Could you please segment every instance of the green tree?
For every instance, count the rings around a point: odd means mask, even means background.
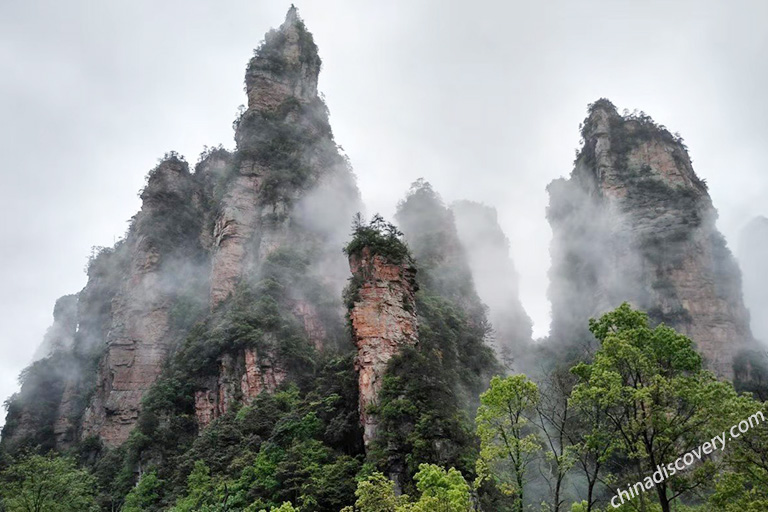
[[[723,512],[762,512],[768,509],[768,488],[765,484],[755,485],[755,477],[759,480],[764,480],[766,476],[762,471],[756,469],[752,474],[744,473],[728,472],[718,476],[715,491],[710,497],[709,503],[714,511]]]
[[[355,493],[356,499],[354,507],[347,507],[341,512],[397,512],[398,507],[402,505],[407,501],[408,497],[404,495],[397,497],[395,490],[395,483],[381,473],[376,472],[367,478],[359,482]]]
[[[549,508],[552,512],[560,512],[565,506],[564,488],[567,476],[577,459],[575,448],[569,441],[569,437],[574,429],[574,412],[569,402],[570,394],[575,383],[575,377],[565,368],[555,368],[541,383],[539,394],[540,398],[535,408],[535,414],[532,419],[541,433],[544,442],[545,456],[545,470],[541,472],[550,486],[551,500]]]
[[[397,496],[395,490],[395,483],[382,474],[378,472],[359,482],[356,492],[357,499],[354,506],[344,508],[341,512],[467,512],[472,509],[470,487],[460,472],[454,468],[447,470],[439,466],[431,464],[421,464],[418,471],[414,477],[420,496],[418,500],[414,502],[406,495]]]
[[[153,471],[143,474],[136,487],[129,492],[125,499],[121,512],[144,512],[151,509],[158,501],[160,497],[159,491],[162,489],[163,483],[158,477],[156,471]]]
[[[613,441],[613,428],[608,418],[609,405],[596,400],[576,401],[569,399],[575,414],[573,427],[566,430],[568,441],[572,447],[572,452],[576,460],[576,466],[585,479],[587,496],[585,501],[574,508],[574,512],[592,512],[598,500],[597,492],[599,483],[607,484],[611,482],[613,475],[606,474],[605,468],[615,451],[617,445]]]
[[[187,490],[187,494],[177,500],[176,504],[171,510],[171,512],[190,512],[194,511],[215,512],[226,510],[226,505],[229,498],[229,494],[226,490],[222,493],[216,481],[211,477],[210,470],[206,464],[202,461],[196,461],[193,470],[188,478]]]
[[[476,418],[477,432],[481,442],[481,450],[477,465],[477,487],[486,479],[492,479],[506,495],[513,496],[516,511],[522,512],[524,506],[526,475],[529,467],[541,449],[541,444],[529,421],[539,400],[538,387],[524,375],[515,375],[505,378],[495,377],[491,380],[490,388],[480,396],[481,404]]]
[[[721,432],[728,423],[733,421],[733,416],[726,413],[737,396],[731,384],[717,381],[711,373],[703,370],[701,357],[695,351],[691,340],[664,325],[650,328],[646,313],[634,310],[626,303],[590,323],[590,329],[601,344],[591,364],[580,363],[573,370],[581,380],[572,393],[573,400],[579,407],[604,411],[610,439],[616,449],[628,463],[626,477],[636,481],[644,481],[657,470],[657,466],[666,464]],[[682,495],[711,481],[712,461],[654,485],[660,509],[664,512],[671,511],[671,503]],[[640,510],[650,510],[646,502],[652,494],[640,493]]]
[[[760,403],[747,395],[743,395],[728,404],[729,413],[739,418],[739,421],[749,418],[759,419],[756,415],[762,413],[762,421],[752,424],[748,431],[740,434],[739,438],[730,444],[724,454],[726,470],[719,473],[716,479],[715,491],[710,498],[709,503],[713,510],[725,512],[752,512],[768,510],[768,402]]]
[[[72,458],[53,455],[26,455],[12,464],[0,475],[0,494],[4,508],[7,512],[48,512],[52,511],[69,512],[85,512],[98,510],[95,498],[96,483],[94,477],[85,470],[78,469],[75,462]]]
[[[421,464],[418,472],[414,477],[421,495],[416,503],[399,507],[397,512],[468,512],[471,508],[470,487],[460,472],[454,468],[448,470],[432,464]]]
[[[298,509],[294,508],[290,502],[285,502],[278,507],[272,507],[269,512],[298,512]],[[262,509],[258,512],[267,512],[266,509]]]

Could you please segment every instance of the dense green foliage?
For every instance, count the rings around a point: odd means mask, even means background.
[[[338,304],[309,272],[309,259],[301,252],[283,249],[272,252],[264,261],[255,282],[243,282],[232,296],[202,322],[197,322],[169,360],[165,371],[145,396],[137,427],[128,441],[118,449],[104,450],[96,440],[88,439],[77,448],[80,459],[92,469],[99,483],[101,504],[105,509],[121,506],[160,511],[172,506],[198,508],[197,496],[206,496],[206,507],[244,508],[246,503],[258,507],[277,507],[286,500],[301,504],[304,510],[337,510],[352,500],[355,476],[362,466],[362,445],[357,412],[357,383],[341,318],[337,312]],[[238,385],[233,387],[233,407],[202,432],[198,432],[194,401],[195,391],[209,387],[220,373],[223,359],[236,366],[243,365],[243,349],[250,349],[270,365],[279,364],[289,377],[283,387],[274,395],[262,394],[252,403],[245,402]],[[319,318],[324,324],[327,351],[320,355],[307,338],[303,324],[290,306],[297,290],[317,307]],[[143,471],[143,476],[136,485],[136,469]]]
[[[536,433],[529,424],[528,416],[532,415],[539,399],[537,386],[523,375],[516,375],[503,379],[495,376],[491,381],[489,390],[481,395],[481,403],[476,420],[478,433],[482,446],[478,463],[478,481],[490,479],[507,495],[511,497],[516,511],[523,512],[525,500],[525,485],[529,478],[527,473],[541,447]]]
[[[126,504],[142,503],[142,510],[162,510],[173,505],[175,510],[198,510],[204,504],[208,509],[257,510],[290,501],[309,511],[336,511],[351,501],[355,487],[355,477],[362,465],[362,448],[356,408],[357,398],[356,378],[349,358],[343,357],[326,361],[317,372],[311,387],[305,391],[292,384],[273,394],[262,393],[252,403],[230,411],[197,435],[191,412],[172,415],[160,408],[159,397],[150,396],[138,428],[127,444],[115,451],[104,454],[94,470],[101,479],[104,502],[111,502],[128,493]],[[132,468],[138,465],[152,467],[132,490]]]
[[[414,478],[419,496],[418,500],[413,500],[407,495],[397,495],[393,482],[380,473],[375,473],[359,483],[355,494],[357,498],[354,507],[346,507],[340,512],[467,512],[472,510],[470,487],[460,472],[453,468],[447,471],[439,466],[428,464],[421,464]]]
[[[73,458],[24,454],[15,460],[0,452],[2,506],[7,510],[51,510],[27,507],[29,496],[56,497],[56,510],[121,509],[125,511],[223,511],[466,512],[476,505],[499,512],[527,510],[534,506],[551,511],[593,512],[615,510],[609,503],[615,493],[750,416],[767,406],[707,373],[690,340],[663,325],[650,328],[647,315],[624,305],[589,324],[600,345],[592,361],[575,365],[569,373],[555,373],[536,384],[521,374],[494,378],[481,398],[474,433],[455,390],[462,388],[445,380],[439,340],[406,351],[391,362],[378,411],[383,442],[376,445],[366,464],[363,454],[356,407],[357,381],[349,356],[324,361],[306,388],[288,383],[275,393],[259,395],[253,402],[231,410],[198,434],[193,429],[185,439],[169,438],[180,433],[171,427],[181,416],[142,416],[139,427],[126,446],[102,453],[98,461],[88,456],[88,442],[77,452],[85,469],[79,469]],[[705,512],[761,512],[768,503],[768,420],[728,442],[727,449],[656,485],[617,510]],[[454,317],[454,334],[463,332],[461,317]],[[141,477],[135,482],[134,469],[140,468]],[[397,485],[407,493],[398,497]]]
[[[95,498],[96,488],[93,476],[86,471],[78,468],[72,458],[36,455],[23,455],[0,474],[0,509],[9,512],[48,512],[52,511],[71,512],[94,512],[98,510]]]
[[[354,219],[351,239],[342,251],[348,256],[359,256],[364,249],[368,249],[372,255],[381,255],[390,263],[399,264],[411,258],[408,248],[402,239],[403,235],[397,227],[387,222],[379,215],[375,215],[369,223],[365,223],[360,213]]]
[[[42,427],[30,432],[22,432],[23,438],[17,441],[20,445],[35,446],[39,445],[42,450],[49,450],[54,448],[55,438],[53,432],[53,425],[58,413],[58,408],[67,378],[67,372],[73,364],[70,357],[64,354],[55,354],[44,359],[38,360],[24,370],[19,378],[19,384],[23,387],[23,391],[12,396],[6,402],[7,419],[3,429],[4,435],[18,435],[17,431],[23,414],[29,415],[33,421]]]

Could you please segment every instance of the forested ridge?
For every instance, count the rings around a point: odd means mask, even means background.
[[[510,246],[525,242],[506,238],[493,207],[468,201],[447,204],[429,182],[417,178],[398,204],[392,222],[377,214],[367,219],[351,164],[335,141],[324,99],[316,90],[321,61],[313,38],[293,6],[282,25],[269,32],[246,67],[247,102],[234,124],[236,148],[206,148],[194,166],[176,152],[168,152],[148,174],[140,209],[115,247],[95,248],[87,266],[86,288],[58,300],[38,358],[19,377],[20,391],[5,402],[6,419],[0,444],[0,512],[96,511],[319,512],[608,512],[760,512],[768,510],[768,420],[768,368],[764,351],[752,335],[742,295],[740,270],[715,225],[716,214],[705,182],[695,175],[684,141],[642,112],[620,114],[606,98],[589,105],[572,175],[550,183],[547,216],[553,229],[549,294],[553,325],[547,338],[532,340],[531,322],[521,304]],[[745,421],[751,428],[658,482],[653,474]]]

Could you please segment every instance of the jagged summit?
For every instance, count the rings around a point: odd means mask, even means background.
[[[611,115],[619,115],[617,107],[607,98],[603,97],[588,105],[589,118],[599,112],[604,112]]]
[[[706,184],[696,175],[686,146],[681,136],[670,132],[665,126],[657,123],[643,111],[625,111],[621,114],[608,99],[602,98],[588,106],[588,114],[581,126],[583,145],[578,155],[572,175],[579,175],[583,179],[594,179],[599,186],[595,189],[608,193],[625,193],[624,181],[640,184],[642,189],[646,189],[645,185],[655,186],[653,179],[674,187],[683,187],[703,201],[709,201]],[[661,196],[650,194],[645,197],[657,198]]]
[[[517,368],[522,368],[522,357],[529,353],[532,339],[532,323],[519,300],[518,274],[510,255],[510,242],[500,226],[496,209],[490,206],[470,201],[457,201],[450,206],[454,216],[458,235],[465,252],[479,296],[489,309],[489,318],[493,326],[495,345],[498,353],[507,364],[516,359]]]
[[[664,328],[649,332],[646,314],[617,305],[627,302],[691,337],[711,368],[743,389],[768,397],[768,364],[751,338],[738,269],[715,225],[715,211],[703,182],[696,177],[683,142],[643,113],[620,113],[607,98],[591,104],[583,128],[584,142],[570,177],[551,183],[548,216],[552,226],[552,330],[549,343],[533,342],[531,322],[522,306],[509,242],[492,207],[463,200],[448,207],[431,184],[419,178],[396,207],[397,227],[377,215],[365,223],[354,173],[333,137],[326,106],[316,90],[321,61],[312,37],[292,5],[280,27],[269,32],[247,66],[248,105],[236,122],[235,149],[206,148],[194,168],[171,151],[148,174],[140,208],[122,241],[91,254],[86,288],[58,300],[38,359],[20,375],[21,390],[4,404],[7,414],[0,438],[0,511],[13,510],[51,476],[51,490],[78,481],[74,494],[51,492],[41,510],[167,511],[194,510],[339,512],[371,509],[362,500],[364,492],[398,510],[521,510],[542,504],[557,509],[604,503],[613,489],[599,482],[632,480],[636,468],[651,473],[667,448],[692,444],[692,428],[710,432],[754,409],[726,383],[714,383],[685,339]],[[768,303],[763,267],[768,255],[768,220],[762,218],[747,235],[754,309]],[[718,460],[729,497],[738,483],[750,494],[767,480],[749,481],[736,472],[749,452]],[[634,429],[632,408],[645,407],[654,431]],[[612,410],[624,412],[625,421],[601,421]],[[581,468],[584,475],[569,474],[568,453]],[[640,384],[654,392],[625,401]],[[592,362],[586,347],[605,342]],[[535,413],[522,432],[518,420]],[[644,433],[665,442],[645,444]],[[585,447],[597,435],[603,447]],[[595,324],[587,320],[613,310]],[[700,503],[699,488],[689,498]],[[755,436],[757,451],[766,446]]]
[[[717,216],[705,183],[695,173],[684,142],[643,112],[619,113],[610,101],[602,98],[589,106],[588,115],[582,126],[583,145],[577,157],[569,180],[556,180],[549,185],[550,203],[547,215],[553,230],[551,281],[549,295],[553,305],[552,339],[564,339],[584,325],[587,320],[628,301],[648,311],[653,321],[666,323],[695,340],[709,367],[721,376],[732,377],[735,356],[752,342],[747,313],[741,297],[741,277],[735,261],[715,225]]]
[[[246,73],[248,108],[237,121],[235,152],[218,148],[206,151],[192,174],[185,160],[172,151],[150,172],[142,196],[142,210],[133,218],[125,240],[97,255],[90,264],[88,286],[77,295],[76,317],[64,325],[75,340],[56,341],[65,348],[45,363],[56,371],[40,365],[31,375],[22,397],[16,401],[3,432],[3,443],[9,446],[36,445],[64,448],[92,436],[108,447],[122,445],[147,413],[147,394],[168,379],[171,371],[183,376],[186,396],[185,409],[171,412],[195,419],[195,428],[202,428],[240,404],[274,390],[283,382],[304,382],[315,369],[307,363],[319,353],[336,350],[345,344],[341,292],[350,271],[340,249],[353,213],[361,210],[359,194],[350,167],[334,142],[325,105],[316,93],[321,58],[311,35],[292,6],[279,29],[270,31],[250,62]],[[253,331],[249,335],[220,328],[231,324],[232,315],[241,318],[239,325]],[[42,413],[33,408],[43,389],[51,389]],[[56,368],[76,368],[63,373]]]
[[[285,21],[283,25],[291,23],[292,24],[299,22],[300,18],[298,14],[298,9],[292,3],[288,11],[287,10]]]
[[[267,33],[264,41],[256,51],[247,68],[245,79],[249,109],[275,108],[288,96],[307,102],[317,97],[317,85],[321,62],[312,34],[307,30],[295,6],[291,6],[282,25],[276,30],[274,29]]]

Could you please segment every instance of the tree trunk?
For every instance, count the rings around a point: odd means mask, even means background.
[[[554,500],[554,512],[560,512],[561,498],[560,500],[561,489],[563,478],[563,474],[562,476],[559,466],[558,469],[558,475],[555,487]]]
[[[661,485],[657,486],[657,492],[662,511],[663,512],[671,512],[671,505],[666,492],[666,485]]]
[[[599,476],[600,466],[597,462],[595,468],[593,475],[587,469],[586,473],[587,475],[588,487],[587,508],[586,512],[591,512],[594,504],[594,490]]]

